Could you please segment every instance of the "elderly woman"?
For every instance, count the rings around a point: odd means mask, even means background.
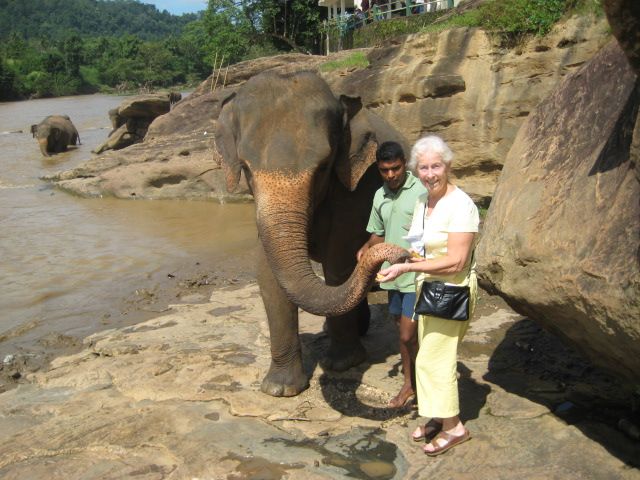
[[[449,178],[453,153],[445,142],[439,137],[431,135],[420,139],[413,148],[408,166],[428,189],[428,194],[418,198],[409,235],[414,240],[413,249],[420,253],[420,258],[413,257],[407,262],[393,265],[380,271],[381,281],[389,281],[406,272],[416,272],[416,292],[420,292],[424,282],[438,280],[448,285],[469,286],[469,319],[475,305],[477,286],[473,256],[474,242],[479,224],[478,210],[469,196],[450,182]],[[411,435],[414,441],[428,441],[423,451],[430,456],[438,455],[471,438],[470,434],[459,418],[459,405],[456,369],[458,345],[467,330],[469,320],[460,321],[425,315],[417,315],[419,348],[416,360],[416,372],[418,407],[420,416],[430,418],[430,422],[419,426]]]

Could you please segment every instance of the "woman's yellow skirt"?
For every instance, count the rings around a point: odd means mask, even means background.
[[[420,416],[432,418],[450,418],[459,414],[459,404],[457,374],[457,349],[468,328],[470,320],[462,321],[448,320],[435,317],[420,315],[418,322],[418,332],[419,350],[417,354],[415,366],[417,388],[418,410]],[[470,319],[474,313],[477,297],[477,279],[475,274],[471,274],[469,279],[470,295]]]

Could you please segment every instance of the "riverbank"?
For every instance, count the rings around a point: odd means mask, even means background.
[[[133,312],[161,308],[161,298],[176,300],[150,319],[127,326],[110,326],[84,339],[75,353],[54,358],[49,368],[24,374],[24,383],[0,396],[0,477],[8,479],[45,476],[52,479],[86,478],[209,478],[213,479],[288,478],[322,479],[333,478],[456,478],[637,478],[640,447],[615,428],[627,406],[617,383],[568,350],[533,322],[512,312],[499,298],[482,293],[477,313],[461,349],[459,367],[462,415],[475,438],[439,458],[427,458],[407,436],[419,420],[413,408],[395,411],[385,406],[401,385],[396,330],[386,313],[384,293],[371,293],[372,329],[363,339],[369,355],[367,363],[343,373],[324,372],[318,363],[328,342],[321,318],[302,312],[299,324],[306,369],[311,376],[310,388],[295,398],[275,398],[262,394],[258,388],[270,361],[268,329],[257,286],[250,278],[208,278],[182,275],[173,287],[131,304]]]

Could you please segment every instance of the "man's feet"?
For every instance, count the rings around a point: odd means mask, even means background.
[[[411,437],[414,442],[431,441],[442,429],[442,421],[437,419],[431,418],[425,425],[421,425],[416,428],[416,430],[412,433]]]
[[[431,442],[426,445],[423,450],[427,456],[436,456],[446,452],[455,446],[460,444],[470,439],[471,435],[465,427],[463,433],[458,435],[446,431],[442,431],[436,435]]]
[[[411,401],[415,398],[415,393],[412,387],[404,385],[401,389],[399,393],[389,401],[388,406],[390,408],[401,408],[407,405]]]

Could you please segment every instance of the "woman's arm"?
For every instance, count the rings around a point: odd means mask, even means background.
[[[391,266],[380,271],[379,274],[385,276],[378,281],[383,282],[390,281],[405,273],[410,272],[427,273],[436,275],[441,274],[451,274],[460,272],[464,267],[470,255],[475,235],[475,232],[449,232],[447,239],[447,255],[436,259],[419,259],[411,258],[409,262],[391,265]]]

